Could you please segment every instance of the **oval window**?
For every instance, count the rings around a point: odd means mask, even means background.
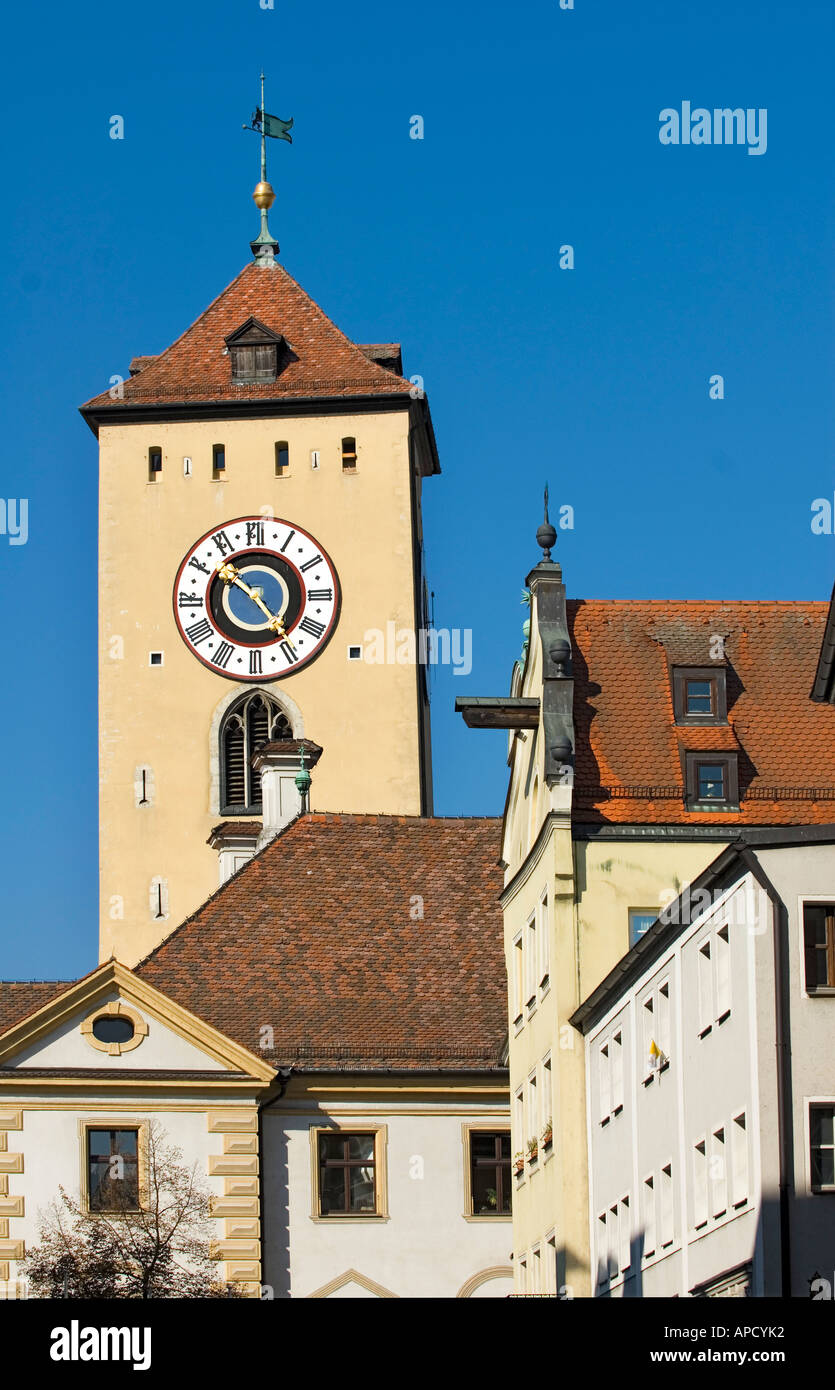
[[[123,1044],[128,1042],[134,1037],[135,1029],[133,1021],[126,1016],[114,1015],[103,1015],[94,1020],[92,1028],[93,1036],[101,1043],[116,1043]]]

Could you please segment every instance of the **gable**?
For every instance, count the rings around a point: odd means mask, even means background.
[[[180,1072],[230,1075],[266,1082],[271,1080],[275,1072],[262,1058],[244,1048],[112,959],[65,989],[0,1035],[0,1069],[8,1074],[18,1070],[124,1072]],[[95,1019],[130,1021],[118,1042],[105,1041],[93,1027]]]

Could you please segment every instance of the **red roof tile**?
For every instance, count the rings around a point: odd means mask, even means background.
[[[567,603],[574,652],[576,748],[574,818],[579,822],[775,825],[827,823],[835,820],[835,719],[829,706],[812,703],[808,694],[826,623],[827,604],[811,602],[576,601]],[[675,726],[669,672],[669,665],[711,665],[710,637],[722,636],[726,655],[729,729]],[[683,803],[682,749],[739,749],[740,813],[687,812]]]
[[[259,1051],[264,1027],[273,1029],[274,1050],[264,1052],[270,1062],[322,1068],[484,1069],[497,1065],[506,1032],[506,990],[501,917],[500,821],[493,819],[450,819],[311,813],[294,821],[135,969],[139,976],[246,1047]]]
[[[114,401],[106,391],[88,401],[81,410],[186,402],[229,402],[293,398],[405,394],[407,401],[412,384],[370,358],[366,350],[350,341],[278,262],[269,270],[250,262],[172,346],[156,356],[142,356],[132,359],[137,374],[124,381],[122,398]],[[231,375],[231,362],[224,339],[252,316],[286,340],[293,356],[273,383],[234,384]]]
[[[0,981],[0,1035],[36,1011],[70,987],[71,982],[51,981]]]

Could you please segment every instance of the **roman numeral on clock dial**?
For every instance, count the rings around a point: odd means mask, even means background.
[[[319,622],[306,616],[299,624],[299,629],[318,639],[325,630],[325,624]]]
[[[185,630],[186,635],[193,645],[198,645],[209,638],[214,634],[214,629],[207,619],[203,618]]]

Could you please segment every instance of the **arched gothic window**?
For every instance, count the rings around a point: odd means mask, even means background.
[[[251,768],[250,759],[262,744],[281,739],[291,739],[293,733],[290,721],[276,701],[262,691],[253,691],[244,695],[231,706],[224,716],[220,730],[221,814],[258,814],[262,808],[260,775]]]

